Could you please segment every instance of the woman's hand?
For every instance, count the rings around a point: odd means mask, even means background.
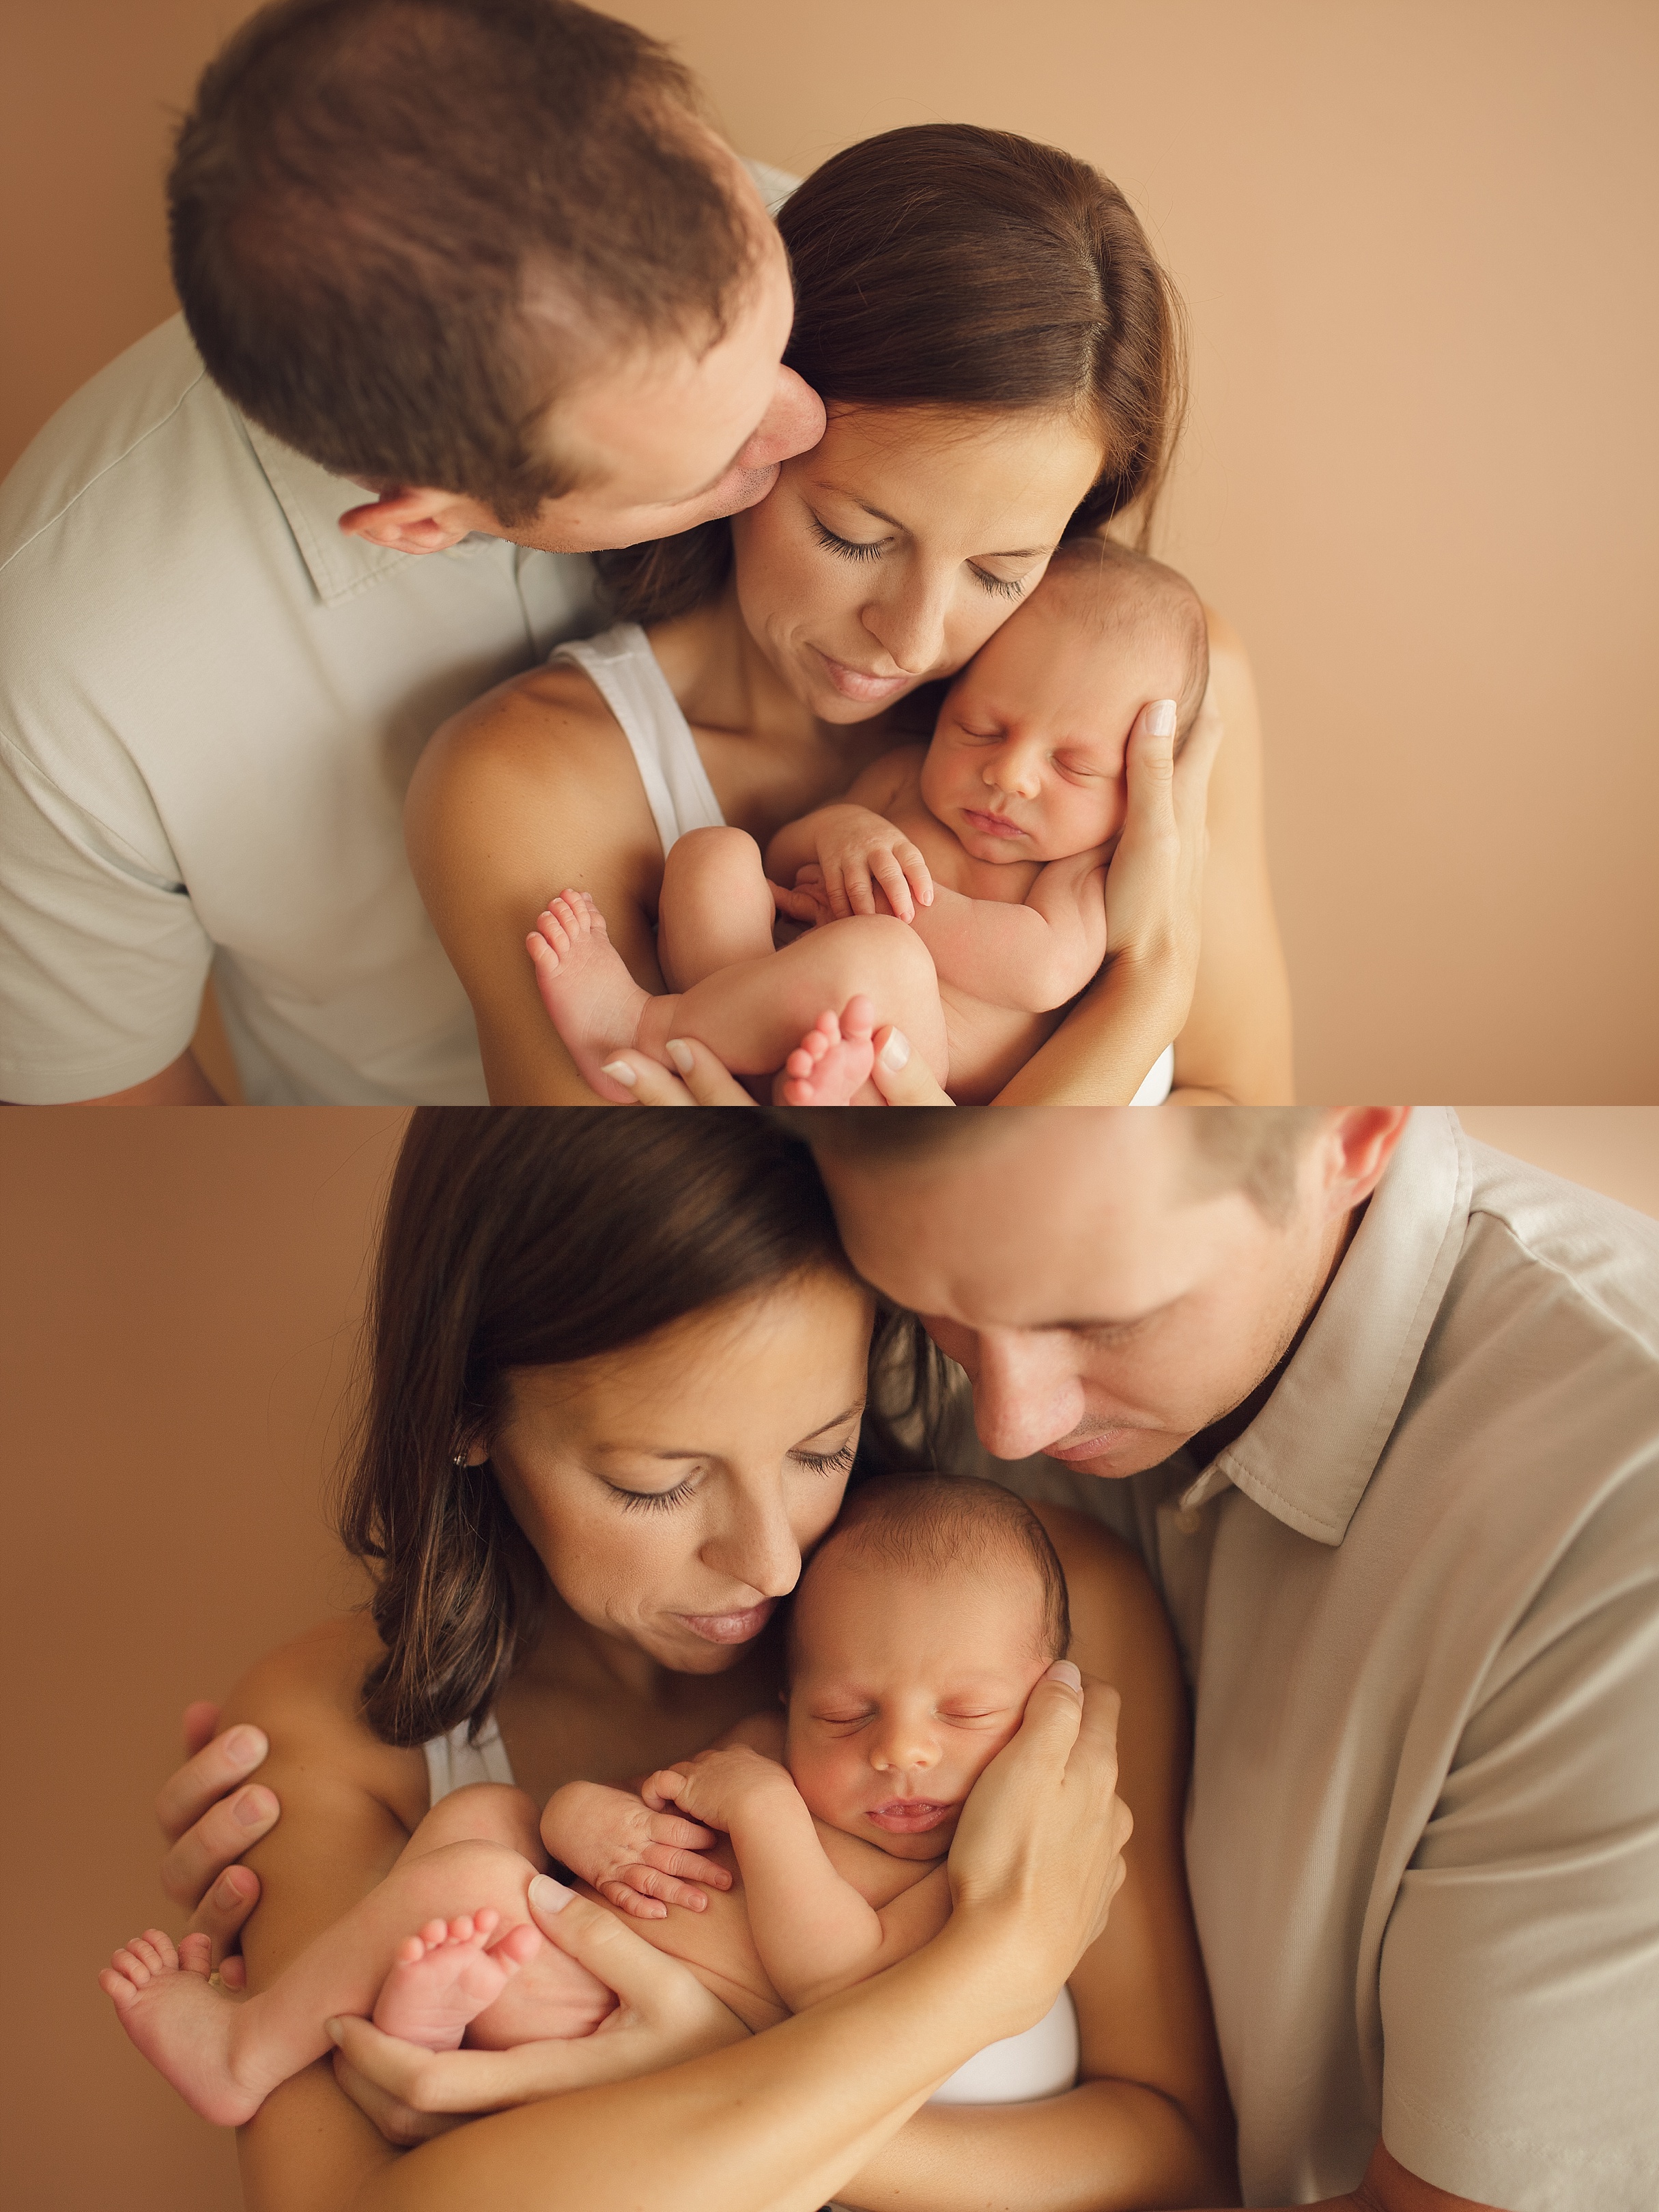
[[[718,1842],[714,1831],[664,1808],[655,1808],[640,1794],[583,1780],[567,1784],[553,1795],[544,1811],[540,1835],[550,1853],[619,1909],[641,1918],[665,1918],[669,1904],[704,1911],[708,1899],[701,1885],[725,1891],[732,1887],[732,1875],[714,1862],[699,1855]]]
[[[611,1913],[543,1875],[530,1883],[527,1903],[543,1935],[617,1993],[620,2003],[592,2035],[572,2040],[537,2042],[501,2051],[432,2051],[386,2035],[364,2019],[351,2017],[329,2022],[339,2084],[390,2142],[418,2142],[457,2124],[457,2118],[544,2100],[569,2090],[635,2078],[743,2040],[748,2031],[685,1966],[648,1945]]]
[[[995,2026],[997,2038],[1019,2032],[1042,2017],[1083,1954],[1104,1930],[1111,1902],[1125,1877],[1122,1854],[1133,1825],[1116,1791],[1119,1694],[1062,1661],[1054,1663],[1031,1692],[1020,1730],[981,1773],[963,1808],[947,1861],[955,1911],[945,1936],[1003,1930],[1010,1959],[1007,1989],[1013,2024]]]
[[[187,1707],[183,1719],[187,1761],[171,1775],[156,1799],[156,1818],[170,1846],[161,1868],[161,1885],[170,1899],[190,1915],[186,1932],[203,1930],[211,1938],[213,1962],[228,1988],[242,1988],[246,1972],[238,1948],[240,1929],[258,1902],[261,1887],[256,1873],[234,1863],[276,1824],[282,1808],[273,1792],[261,1785],[243,1786],[269,1751],[263,1731],[246,1724],[215,1735],[219,1706],[203,1700]]]
[[[1127,802],[1125,823],[1106,875],[1107,963],[1158,965],[1167,969],[1177,1012],[1170,1035],[1183,1026],[1197,969],[1200,937],[1204,866],[1207,848],[1206,815],[1209,781],[1222,733],[1220,716],[1207,698],[1177,760],[1174,756],[1176,702],[1155,702],[1142,708],[1132,730],[1126,755]]]

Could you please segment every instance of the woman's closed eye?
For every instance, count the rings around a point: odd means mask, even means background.
[[[667,1509],[682,1503],[691,1495],[696,1486],[696,1477],[688,1477],[667,1490],[658,1492],[635,1491],[608,1482],[605,1486],[621,1504],[624,1510]]]
[[[797,1462],[817,1472],[828,1473],[850,1470],[854,1455],[856,1439],[855,1436],[850,1437],[834,1453],[817,1453],[801,1448],[790,1455]]]
[[[868,562],[879,557],[888,540],[865,542],[849,540],[831,531],[815,515],[811,515],[811,526],[819,543],[826,550],[852,561]]]

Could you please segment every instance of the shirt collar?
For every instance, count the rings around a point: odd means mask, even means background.
[[[410,555],[338,530],[339,516],[372,497],[361,484],[336,476],[277,440],[245,416],[240,420],[255,455],[285,516],[321,602],[331,606],[367,589],[412,561],[432,559],[432,555]],[[495,542],[475,535],[449,550],[451,556],[468,555],[477,547]]]
[[[1326,1545],[1340,1545],[1397,1419],[1461,1251],[1473,1187],[1468,1148],[1450,1109],[1415,1109],[1344,1259],[1290,1364],[1260,1414],[1182,1494],[1181,1506],[1194,1510],[1229,1482],[1291,1528]]]

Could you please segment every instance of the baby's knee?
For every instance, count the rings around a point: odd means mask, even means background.
[[[397,1872],[399,1910],[405,1906],[419,1918],[447,1917],[490,1906],[511,1923],[530,1918],[525,1894],[538,1869],[519,1849],[473,1835],[438,1844],[420,1856],[405,1862]]]
[[[763,880],[763,865],[760,848],[753,836],[740,829],[726,825],[696,828],[682,834],[671,847],[665,861],[664,884],[726,887]]]
[[[882,990],[937,989],[937,976],[930,952],[911,927],[893,916],[854,916],[836,921],[818,934],[826,944],[834,943],[833,963],[836,976],[849,993],[861,990],[874,997]]]
[[[447,1794],[422,1820],[413,1841],[422,1850],[463,1840],[481,1840],[521,1850],[538,1830],[538,1809],[527,1793],[509,1784],[483,1783],[465,1785]]]

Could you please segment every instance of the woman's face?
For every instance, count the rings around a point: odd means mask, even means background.
[[[1069,517],[1098,477],[1103,459],[1100,438],[1065,416],[1034,412],[990,415],[921,407],[878,408],[831,404],[824,439],[811,451],[784,464],[775,487],[762,503],[733,519],[738,599],[746,626],[793,697],[826,722],[864,720],[923,682],[960,668],[1037,582]]]
[[[510,1507],[564,1601],[583,1621],[683,1674],[716,1674],[734,1664],[798,1579],[803,1559],[837,1515],[859,1433],[873,1309],[867,1295],[845,1275],[824,1268],[748,1299],[696,1313],[623,1350],[567,1365],[518,1370],[511,1379],[508,1419],[489,1437],[489,1455]]]

